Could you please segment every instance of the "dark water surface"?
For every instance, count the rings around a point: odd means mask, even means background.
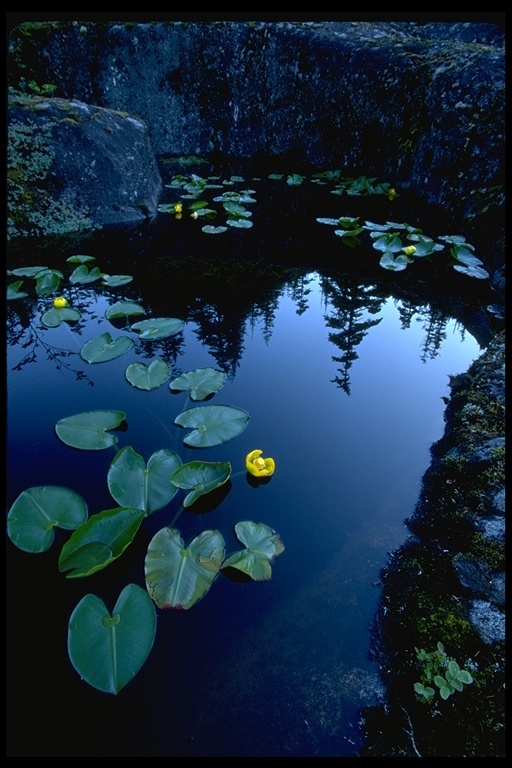
[[[114,564],[86,579],[67,580],[56,566],[67,532],[59,531],[49,552],[31,556],[7,541],[8,673],[7,736],[8,756],[356,756],[363,743],[359,728],[361,708],[378,702],[381,689],[377,668],[370,657],[370,626],[379,599],[379,574],[390,553],[404,541],[433,442],[441,437],[449,377],[467,369],[483,345],[473,311],[485,289],[465,276],[449,276],[445,293],[429,303],[426,271],[417,270],[424,288],[406,291],[406,273],[392,274],[368,264],[379,257],[370,248],[355,266],[354,255],[314,221],[316,215],[350,215],[341,201],[311,199],[311,222],[296,221],[292,205],[273,213],[268,194],[251,230],[205,236],[191,220],[160,216],[153,226],[38,252],[28,249],[10,255],[10,267],[48,263],[70,273],[66,258],[73,253],[92,254],[104,273],[134,275],[132,283],[116,289],[63,284],[59,290],[83,315],[79,324],[46,329],[40,318],[54,297],[8,301],[7,509],[27,487],[62,484],[83,496],[91,514],[114,507],[105,478],[115,451],[81,451],[62,444],[53,429],[59,418],[95,409],[117,409],[127,413],[127,430],[118,433],[118,449],[130,444],[145,460],[162,447],[174,450],[186,460],[231,461],[233,476],[210,506],[178,512],[177,499],[147,518],[132,545]],[[143,670],[116,696],[100,693],[79,679],[67,656],[67,623],[76,604],[88,591],[101,597],[111,610],[126,583],[144,584],[144,557],[150,538],[161,528],[173,524],[186,542],[207,528],[221,531],[229,553],[240,548],[233,529],[238,520],[261,521],[277,531],[286,550],[272,561],[272,580],[240,584],[220,574],[205,597],[188,611],[157,611],[157,635]],[[180,373],[204,366],[226,371],[227,381],[210,402],[236,406],[251,413],[247,428],[231,442],[197,452],[184,446],[174,418],[186,405],[186,394],[170,392],[168,382]],[[128,332],[105,319],[106,307],[123,298],[141,303],[149,316],[183,317],[184,331],[166,340],[143,343],[133,331],[134,346],[122,358],[91,366],[78,355],[83,343],[108,330],[115,336]],[[160,357],[170,363],[171,378],[155,391],[136,390],[124,378],[128,364]],[[244,455],[257,447],[276,460],[276,470],[269,483],[256,486],[245,476]],[[385,208],[366,217],[390,215]]]

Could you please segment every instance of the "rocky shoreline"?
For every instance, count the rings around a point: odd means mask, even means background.
[[[381,706],[367,710],[364,717],[367,740],[365,756],[412,756],[503,757],[505,753],[505,333],[503,329],[465,373],[451,379],[451,394],[445,412],[445,433],[432,447],[432,463],[425,475],[417,508],[407,523],[411,533],[404,545],[395,552],[382,574],[383,591],[374,626],[374,650],[387,691],[386,700]],[[426,667],[441,642],[446,656],[471,674],[472,684],[461,685],[444,700],[432,678],[433,695],[429,701],[415,691],[415,683],[425,681]],[[435,671],[444,675],[447,662]]]

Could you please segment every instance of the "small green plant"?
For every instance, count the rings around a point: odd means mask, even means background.
[[[414,688],[419,700],[428,703],[432,701],[435,695],[435,690],[432,686],[433,683],[438,689],[442,699],[446,700],[456,691],[463,691],[463,686],[474,682],[471,674],[466,670],[461,668],[455,659],[448,657],[441,642],[437,642],[437,650],[428,653],[423,649],[415,648],[417,660],[423,664],[421,681],[414,684]]]

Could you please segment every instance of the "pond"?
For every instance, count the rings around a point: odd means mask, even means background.
[[[347,245],[322,218],[347,216],[370,222],[405,221],[415,226],[422,215],[383,195],[341,198],[320,187],[284,187],[284,181],[251,179],[252,226],[208,235],[187,208],[198,195],[185,196],[183,186],[166,186],[166,203],[183,202],[182,215],[161,212],[155,221],[138,228],[112,230],[71,243],[26,243],[7,254],[9,271],[44,265],[63,274],[57,289],[37,291],[36,273],[22,279],[26,297],[7,301],[7,510],[28,488],[68,488],[85,502],[89,516],[124,506],[112,495],[111,464],[129,446],[145,463],[158,451],[174,452],[184,465],[196,461],[231,465],[229,478],[187,506],[183,487],[165,504],[146,515],[126,549],[105,567],[74,579],[59,570],[59,555],[72,532],[56,526],[52,545],[35,555],[7,541],[8,673],[8,753],[12,756],[357,756],[363,744],[359,714],[383,695],[377,667],[370,655],[370,627],[379,600],[380,574],[391,552],[403,543],[434,442],[441,437],[450,376],[466,371],[488,341],[493,321],[481,322],[492,298],[486,281],[420,259],[402,271],[383,270],[372,244]],[[259,562],[269,578],[252,578],[236,568],[216,570],[204,594],[185,610],[155,607],[155,640],[139,671],[115,696],[88,684],[67,655],[69,618],[85,595],[96,595],[112,613],[121,591],[131,583],[146,591],[145,561],[149,545],[161,530],[171,528],[182,538],[182,550],[205,531],[219,531],[225,545],[225,558],[245,548],[234,528],[241,521],[253,522],[266,540]],[[240,410],[249,417],[230,439],[211,445],[189,445],[183,440],[191,431],[174,422],[184,411],[218,405]],[[55,426],[64,418],[99,411],[121,411],[125,418],[107,433],[117,438],[113,446],[89,450],[60,438]],[[223,373],[222,384],[199,401],[170,383],[193,371]],[[83,346],[104,334],[131,339],[129,348],[102,363],[86,358]],[[128,368],[157,360],[168,364],[164,378],[147,390],[131,383]],[[183,322],[169,333],[147,339],[133,326],[142,319],[175,318]],[[262,480],[246,471],[246,456],[256,449],[275,461],[275,472]],[[80,318],[54,325],[47,317],[56,295],[64,297]],[[76,267],[85,266],[107,276],[130,275],[130,282],[69,280]],[[107,316],[119,301],[144,308],[142,317]],[[98,651],[91,648],[84,664],[87,671]],[[443,229],[430,232],[433,237],[459,233]],[[213,551],[197,562],[213,561]]]

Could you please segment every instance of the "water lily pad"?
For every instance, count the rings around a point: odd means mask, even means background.
[[[90,270],[85,264],[80,264],[72,273],[69,278],[70,282],[74,284],[88,284],[99,280],[101,276],[101,272],[99,267],[95,267]]]
[[[189,507],[200,497],[222,486],[230,477],[232,468],[229,462],[215,462],[194,461],[183,464],[175,470],[170,479],[172,484],[181,489],[191,489],[191,492],[184,498],[183,505],[185,508]]]
[[[57,486],[40,486],[27,489],[20,494],[11,507],[7,516],[7,530],[9,538],[18,548],[27,552],[36,553],[47,551],[54,541],[54,528],[57,527],[72,531],[87,520],[88,508],[82,497],[69,489]]]
[[[184,326],[184,321],[180,319],[171,317],[161,317],[140,321],[130,326],[132,330],[138,332],[141,339],[146,340],[155,340],[169,337],[179,332]]]
[[[80,352],[81,357],[89,363],[94,364],[110,361],[126,353],[133,346],[133,340],[127,336],[119,336],[114,340],[109,332],[105,332],[99,336],[86,342],[83,346]]]
[[[227,225],[234,228],[251,228],[254,223],[244,218],[238,219],[227,219]]]
[[[239,540],[245,545],[246,549],[240,551],[227,558],[222,565],[222,569],[232,567],[249,575],[253,580],[260,581],[270,579],[272,574],[271,565],[271,560],[284,551],[285,547],[278,534],[266,525],[249,521],[240,521],[235,526],[235,532]]]
[[[198,401],[203,400],[209,395],[217,392],[224,384],[227,376],[224,372],[208,367],[207,367],[187,372],[176,378],[170,383],[169,387],[171,390],[188,391],[192,400]]]
[[[27,297],[28,293],[24,291],[20,291],[20,288],[24,281],[23,280],[19,280],[8,285],[7,288],[7,297],[6,295],[7,300],[12,300]]]
[[[91,517],[74,531],[61,550],[58,565],[60,572],[71,571],[66,574],[66,578],[79,578],[88,576],[106,567],[120,556],[131,543],[137,532],[145,515],[144,509],[120,507],[103,511]]]
[[[55,292],[59,286],[63,276],[62,272],[55,270],[46,270],[43,272],[39,272],[36,277],[36,283],[35,288],[37,295],[41,297],[48,296]]]
[[[401,254],[395,258],[391,252],[384,252],[379,262],[382,267],[388,270],[393,271],[402,271],[407,268],[408,263],[408,259],[405,254]]]
[[[67,259],[66,262],[73,263],[84,264],[91,261],[95,261],[95,257],[89,255],[75,254]]]
[[[103,601],[93,594],[86,594],[75,608],[69,620],[67,645],[70,661],[82,680],[100,691],[116,695],[128,684],[139,671],[147,659],[152,649],[156,632],[156,610],[153,602],[145,590],[134,584],[128,584],[122,591],[111,614],[108,610]]]
[[[127,275],[110,275],[103,273],[101,276],[103,284],[109,287],[116,287],[124,285],[129,283],[133,280],[133,276]]]
[[[105,312],[105,316],[110,320],[118,318],[123,318],[135,315],[146,315],[146,310],[140,305],[134,302],[122,301],[121,302],[117,302],[109,307]]]
[[[109,434],[108,430],[116,429],[126,417],[125,412],[110,410],[96,410],[78,414],[59,420],[55,427],[56,434],[66,445],[85,450],[102,450],[112,446],[117,442],[117,437]]]
[[[220,533],[214,530],[204,531],[186,547],[180,533],[171,527],[166,527],[157,532],[149,544],[145,560],[145,575],[147,592],[160,609],[181,609],[188,610],[206,594],[219,572],[224,555],[224,541]]]
[[[180,426],[194,429],[183,439],[185,444],[195,447],[209,447],[221,444],[239,435],[246,428],[250,414],[244,410],[229,405],[206,405],[189,409],[182,412],[175,418],[174,423]]]
[[[171,482],[171,477],[181,464],[181,460],[177,454],[171,450],[163,449],[157,451],[151,455],[146,466],[144,459],[129,446],[125,446],[113,459],[108,472],[107,481],[110,494],[120,506],[142,508],[148,515],[164,507],[171,500],[178,490],[177,486]]]
[[[53,307],[44,313],[41,319],[44,325],[48,327],[58,327],[63,322],[71,323],[72,322],[77,322],[81,317],[81,313],[72,308],[66,307],[61,308]]]
[[[227,231],[227,227],[225,226],[218,226],[216,227],[211,225],[207,225],[201,228],[204,233],[211,234],[219,234]]]
[[[169,376],[169,366],[164,360],[156,359],[148,366],[143,363],[133,363],[129,365],[125,372],[126,378],[131,385],[139,389],[146,390],[152,390],[162,385]]]

